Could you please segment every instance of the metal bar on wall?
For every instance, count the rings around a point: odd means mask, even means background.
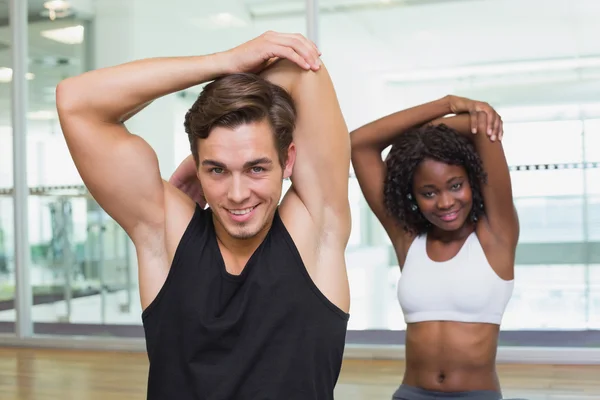
[[[15,289],[16,321],[16,335],[20,338],[25,338],[32,335],[32,323],[31,319],[32,301],[29,271],[30,262],[28,230],[28,196],[29,192],[27,181],[27,150],[26,141],[27,123],[26,116],[28,104],[27,98],[28,86],[26,77],[28,65],[28,0],[10,0],[10,25],[12,46],[11,51],[13,73],[11,86],[13,146],[14,224],[15,250],[14,255],[16,276]]]
[[[306,8],[307,30],[307,38],[311,40],[319,47],[319,33],[318,29],[319,23],[319,17],[318,0],[306,0]]]

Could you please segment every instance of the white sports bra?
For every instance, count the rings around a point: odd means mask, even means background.
[[[448,261],[437,262],[430,259],[426,250],[426,235],[416,237],[410,247],[398,283],[397,296],[407,324],[425,321],[449,321],[500,324],[505,310],[514,290],[514,280],[506,281],[499,277],[491,267],[475,232],[473,232],[466,240],[457,255]]]

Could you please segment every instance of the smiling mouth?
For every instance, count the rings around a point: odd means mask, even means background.
[[[228,212],[234,215],[239,215],[239,216],[248,214],[249,213],[254,210],[257,206],[253,206],[243,209],[237,209],[235,210],[231,209],[227,209]]]
[[[460,210],[457,210],[452,212],[439,215],[438,216],[442,221],[447,222],[451,222],[457,219]]]

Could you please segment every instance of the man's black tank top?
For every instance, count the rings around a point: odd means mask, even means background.
[[[271,228],[266,237],[251,257],[240,275],[228,274],[216,238],[211,211],[196,207],[194,215],[181,239],[166,281],[156,298],[142,314],[147,350],[150,363],[147,399],[152,400],[302,400],[333,399],[333,391],[340,372],[347,328],[348,315],[333,304],[320,292],[309,276],[293,241],[277,211]]]

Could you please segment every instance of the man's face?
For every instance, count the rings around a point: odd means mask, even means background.
[[[286,165],[282,168],[279,159],[272,130],[268,122],[264,121],[241,125],[234,129],[223,127],[215,127],[206,139],[198,140],[198,157],[199,161],[198,174],[206,200],[213,212],[217,224],[221,226],[230,237],[237,239],[249,239],[269,228],[282,193],[282,181],[291,175],[295,156],[294,144],[290,145]]]

